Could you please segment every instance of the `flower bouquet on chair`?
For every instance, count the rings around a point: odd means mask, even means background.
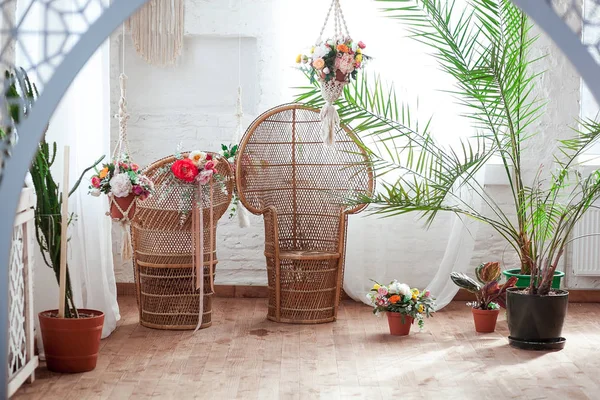
[[[344,16],[340,6],[339,0],[333,0],[320,35],[310,52],[310,55],[298,55],[296,61],[303,69],[308,71],[312,80],[316,78],[321,84],[321,90],[323,98],[326,102],[321,111],[322,126],[321,131],[325,145],[333,145],[335,132],[339,128],[340,120],[339,115],[333,104],[341,95],[346,84],[352,79],[356,79],[357,71],[363,67],[365,62],[370,58],[362,53],[366,46],[362,41],[355,41],[350,37]],[[326,27],[332,10],[334,10],[335,36],[322,42],[321,37]],[[342,25],[346,34],[342,34]]]
[[[222,183],[222,178],[218,173],[217,167],[221,160],[209,153],[197,150],[187,153],[182,153],[178,151],[175,155],[175,159],[170,168],[171,176],[169,185],[189,186],[189,190],[184,191],[181,195],[193,197],[192,222],[193,262],[195,273],[195,287],[200,293],[204,293],[204,269],[205,263],[204,222],[205,206],[202,200],[208,190],[208,214],[210,227],[209,232],[209,248],[213,249],[215,240],[212,227],[214,226],[213,215],[215,181]],[[208,259],[210,293],[214,293],[214,283],[212,279],[214,265],[213,260],[214,254],[211,250],[208,255]],[[204,301],[199,301],[199,319],[196,331],[201,328],[204,309]],[[186,218],[185,211],[182,215],[182,221]]]
[[[431,295],[429,290],[421,291],[415,288],[411,289],[408,285],[395,280],[386,286],[375,283],[372,289],[367,294],[367,298],[374,307],[373,314],[378,315],[382,312],[386,312],[391,335],[404,336],[409,334],[411,325],[416,320],[420,329],[424,328],[424,318],[429,317],[434,312],[435,304],[435,300]]]

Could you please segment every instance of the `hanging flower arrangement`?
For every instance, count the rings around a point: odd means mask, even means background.
[[[116,161],[111,163],[103,164],[100,170],[96,169],[96,173],[91,177],[90,194],[97,197],[101,194],[113,195],[118,198],[124,198],[132,195],[142,201],[149,197],[154,191],[154,184],[149,178],[142,174],[138,165],[131,162]]]
[[[334,80],[343,83],[347,83],[351,79],[356,79],[357,73],[366,63],[371,58],[362,52],[366,46],[361,40],[357,42],[348,37],[341,39],[329,39],[311,48],[310,55],[299,54],[295,60],[304,69],[309,71],[311,80],[317,79],[322,82],[327,82]]]
[[[366,46],[362,41],[354,41],[349,34],[345,18],[340,5],[340,0],[332,0],[329,10],[319,36],[309,55],[298,54],[296,62],[309,71],[312,80],[316,78],[321,84],[321,91],[325,104],[321,110],[321,133],[325,145],[333,145],[335,132],[340,128],[340,117],[333,104],[341,95],[346,84],[356,77],[358,72],[370,58],[362,52]],[[332,10],[335,27],[335,34],[324,42],[321,38],[329,20]]]

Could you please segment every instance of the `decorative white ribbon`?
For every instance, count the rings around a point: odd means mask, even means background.
[[[199,301],[199,319],[194,332],[197,332],[201,327],[203,319],[204,307],[204,231],[203,211],[202,202],[202,195],[203,185],[199,183],[197,189],[197,193],[192,216],[192,229],[193,245],[194,249],[193,254],[193,263],[195,270],[195,289],[199,291],[200,296]],[[214,245],[213,230],[213,178],[211,178],[209,186],[210,195],[209,212],[210,223],[209,234],[210,241],[209,272],[209,276],[211,293],[214,293],[213,272],[213,266],[214,256],[213,249]]]

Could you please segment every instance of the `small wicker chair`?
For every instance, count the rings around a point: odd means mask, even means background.
[[[372,193],[374,181],[367,154],[353,141],[353,134],[345,127],[340,128],[335,135],[336,142],[333,148],[324,147],[320,132],[321,123],[318,110],[295,104],[277,107],[263,114],[253,122],[242,139],[236,161],[236,185],[241,202],[251,213],[263,215],[265,226],[265,252],[268,276],[269,296],[268,319],[280,322],[307,324],[329,322],[336,320],[343,279],[347,220],[347,216],[361,211],[365,205],[350,208],[343,205],[348,199]]]
[[[172,157],[167,157],[153,163],[145,169],[145,174],[155,183],[155,194],[146,200],[137,203],[137,210],[132,226],[134,258],[134,268],[140,324],[149,328],[181,330],[196,328],[199,319],[200,293],[195,287],[195,272],[193,261],[192,212],[194,198],[192,194],[195,186],[187,184],[173,184],[169,177],[171,166],[176,159]],[[209,274],[210,252],[213,252],[213,279],[217,261],[215,240],[211,249],[209,237],[211,228],[216,239],[216,223],[226,211],[231,201],[234,183],[232,170],[228,162],[222,160],[217,165],[218,174],[224,178],[221,183],[216,181],[213,185],[213,226],[210,225],[210,186],[206,185],[202,194],[204,249],[204,306],[201,329],[211,326],[212,304],[212,293]]]

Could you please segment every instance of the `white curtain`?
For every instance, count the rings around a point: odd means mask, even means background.
[[[344,283],[344,291],[354,299],[369,304],[365,294],[371,289],[374,280],[384,284],[396,279],[413,287],[417,286],[413,281],[423,281],[422,275],[430,276],[431,266],[426,263],[433,261],[437,271],[426,287],[436,299],[436,305],[438,310],[446,306],[458,292],[458,287],[450,280],[450,273],[454,271],[466,273],[470,269],[472,256],[478,229],[480,223],[472,219],[455,215],[440,214],[438,220],[427,232],[418,230],[417,221],[394,217],[388,218],[379,218],[375,215],[368,215],[364,217],[350,217],[350,224],[357,225],[348,234]],[[460,189],[460,198],[476,211],[481,211],[481,199],[465,186]],[[426,238],[419,246],[418,241],[403,245],[402,240],[411,240],[410,236]],[[441,260],[438,267],[436,256],[428,253],[438,250]],[[482,182],[482,173],[475,176],[476,181]],[[414,258],[408,262],[402,262],[408,257]],[[403,250],[412,254],[402,254]],[[407,231],[413,230],[408,236]]]
[[[110,154],[110,108],[109,47],[107,41],[98,50],[75,79],[50,120],[46,141],[57,143],[58,152],[52,170],[55,180],[60,181],[63,175],[63,149],[65,145],[70,145],[70,187],[83,171],[102,155]],[[76,213],[77,219],[69,229],[68,261],[76,306],[84,308],[90,308],[103,311],[105,315],[102,337],[108,336],[115,328],[120,316],[117,302],[112,253],[111,220],[105,214],[109,206],[106,199],[88,196],[89,179],[85,176],[79,188],[69,199],[69,211]],[[21,47],[17,47],[16,65],[26,69],[31,79],[43,94],[43,84],[49,75],[44,76],[44,70],[34,68],[44,57],[42,36],[29,35]],[[39,253],[35,265],[35,308],[37,312],[58,307],[57,283],[52,270],[45,265]],[[24,23],[24,27],[28,26],[33,30],[39,30],[44,17],[44,7],[35,6]],[[54,2],[54,7],[69,12],[79,3],[74,0],[60,0]],[[67,20],[75,30],[82,28],[83,21],[74,15]],[[60,37],[48,36],[48,48],[60,48]],[[95,15],[86,14],[91,21],[101,13],[100,6],[91,8]],[[18,4],[17,18],[30,2]],[[47,28],[51,29],[61,22],[50,19]]]

